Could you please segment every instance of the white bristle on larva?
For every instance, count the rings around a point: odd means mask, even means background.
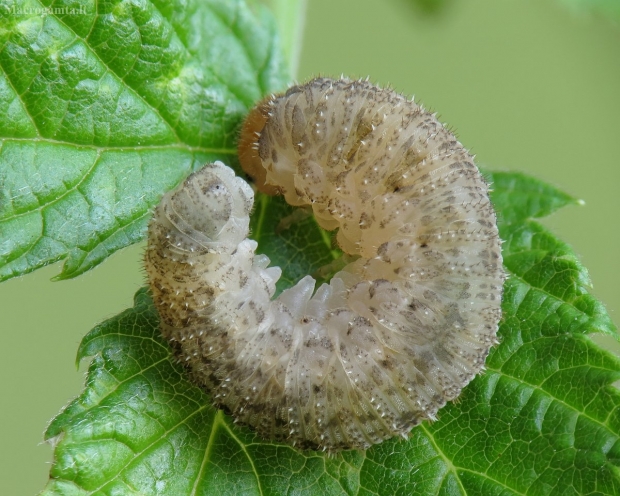
[[[435,419],[438,409],[453,400],[482,368],[490,347],[496,344],[504,275],[495,214],[488,196],[488,187],[469,154],[435,117],[407,98],[364,81],[316,79],[261,102],[248,119],[240,147],[241,162],[263,191],[282,193],[291,205],[310,205],[319,224],[326,229],[338,228],[337,243],[347,255],[360,256],[315,291],[315,280],[308,275],[272,301],[281,269],[268,266],[268,257],[254,254],[258,243],[247,238],[254,191],[228,167],[218,161],[189,176],[177,189],[165,195],[150,222],[146,266],[153,297],[161,317],[162,332],[189,368],[194,379],[210,393],[213,401],[266,439],[285,442],[303,449],[365,449],[393,436],[405,435],[424,419]]]

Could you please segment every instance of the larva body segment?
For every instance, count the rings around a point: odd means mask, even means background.
[[[337,242],[347,254],[360,256],[313,293],[315,282],[309,275],[271,301],[281,270],[267,267],[268,258],[254,254],[256,242],[246,239],[253,194],[248,185],[220,162],[191,175],[178,189],[163,198],[150,225],[146,265],[154,297],[162,318],[162,331],[188,365],[196,381],[210,391],[214,401],[267,439],[282,441],[304,449],[363,449],[399,434],[404,436],[423,419],[430,419],[480,371],[496,338],[504,277],[499,237],[487,186],[467,151],[432,115],[400,95],[362,81],[317,79],[259,104],[241,140],[243,166],[271,189],[281,191],[292,205],[311,205],[319,224],[327,229],[338,228]],[[256,174],[258,165],[266,172]]]

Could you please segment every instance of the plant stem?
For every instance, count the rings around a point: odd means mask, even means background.
[[[289,66],[292,77],[296,77],[299,65],[302,44],[306,13],[307,0],[263,0],[263,2],[272,12],[276,20],[281,38],[281,44],[285,55],[289,62]]]

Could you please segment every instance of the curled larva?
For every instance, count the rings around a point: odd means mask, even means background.
[[[326,229],[338,229],[337,242],[352,261],[314,293],[315,281],[308,275],[272,301],[280,269],[268,266],[268,257],[254,254],[258,244],[247,237],[254,190],[219,161],[191,175],[178,189],[164,196],[150,224],[146,266],[154,299],[161,316],[163,335],[171,342],[197,382],[210,392],[214,402],[267,439],[281,441],[306,449],[364,449],[396,435],[406,436],[414,425],[431,418],[483,369],[485,358],[496,340],[504,275],[495,214],[488,196],[488,187],[467,151],[432,115],[405,97],[362,81],[316,79],[261,102],[249,115],[240,142],[240,156],[245,170],[256,178],[259,189],[282,193],[291,205],[310,205],[319,224]]]

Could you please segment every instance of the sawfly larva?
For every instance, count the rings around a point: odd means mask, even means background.
[[[161,317],[162,332],[216,405],[224,408],[239,422],[250,426],[266,439],[284,442],[302,449],[329,450],[364,449],[397,435],[405,436],[424,419],[432,420],[447,401],[453,400],[483,367],[490,348],[496,344],[504,274],[495,213],[490,202],[487,185],[468,152],[435,116],[401,95],[363,81],[318,78],[262,101],[249,115],[240,138],[240,161],[262,192],[283,194],[290,205],[310,205],[320,227],[337,231],[337,244],[353,260],[315,291],[315,280],[307,275],[272,301],[280,271],[265,255],[255,255],[257,243],[246,237],[255,192],[226,165],[216,162],[189,176],[177,189],[165,195],[150,224],[146,266],[154,299]]]

